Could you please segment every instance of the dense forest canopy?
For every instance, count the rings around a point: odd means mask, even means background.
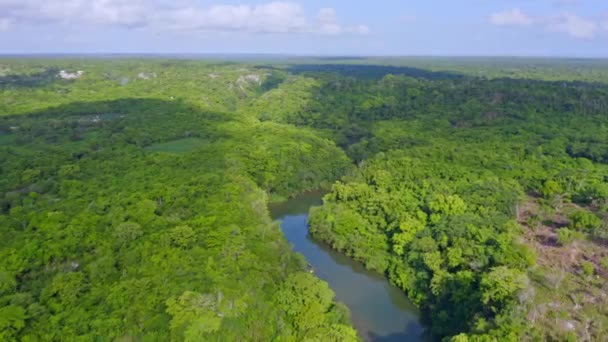
[[[306,271],[306,261],[292,252],[276,223],[270,219],[267,205],[305,191],[322,188],[332,189],[310,216],[311,235],[386,276],[423,310],[432,338],[458,341],[600,339],[608,330],[608,301],[605,296],[608,264],[608,65],[605,61],[524,59],[304,59],[246,62],[138,59],[0,59],[0,307],[0,339],[32,341],[73,340],[193,341],[206,340],[346,341],[358,339],[347,312],[327,284]]]

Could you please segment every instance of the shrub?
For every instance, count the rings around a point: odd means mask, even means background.
[[[545,198],[550,198],[555,195],[559,195],[559,194],[563,193],[563,189],[561,185],[557,182],[554,180],[548,180],[546,181],[545,181],[540,191]]]
[[[581,264],[581,268],[583,272],[583,274],[587,276],[591,276],[593,275],[595,271],[595,267],[593,263],[588,261],[582,261]]]
[[[601,220],[594,214],[588,211],[578,211],[570,215],[570,228],[579,231],[591,232],[594,229],[601,226]]]
[[[558,231],[558,243],[563,246],[568,244],[575,240],[580,240],[584,239],[584,235],[580,232],[575,231],[567,228],[563,228]]]
[[[608,257],[605,257],[600,260],[600,264],[604,269],[608,270]]]

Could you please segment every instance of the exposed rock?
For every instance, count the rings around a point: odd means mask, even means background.
[[[77,79],[81,77],[84,73],[83,71],[78,71],[74,73],[71,73],[64,70],[61,70],[58,75],[59,78],[71,80],[72,79]]]
[[[4,76],[8,75],[11,71],[11,70],[8,66],[0,65],[0,76]]]
[[[566,321],[562,322],[562,328],[565,330],[570,331],[575,330],[575,324],[571,321]]]
[[[137,77],[142,80],[149,80],[157,77],[157,74],[155,72],[151,73],[147,73],[141,72],[143,73],[139,73]]]
[[[244,86],[250,83],[254,83],[258,85],[261,85],[261,79],[260,75],[255,74],[251,74],[249,75],[241,76],[237,79],[236,83],[242,91],[243,89],[244,91]]]
[[[258,83],[259,84],[261,83],[261,79],[260,75],[255,74],[251,74],[249,75],[241,76],[237,79],[237,83],[252,82]]]

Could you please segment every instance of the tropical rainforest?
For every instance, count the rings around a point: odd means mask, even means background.
[[[292,251],[267,206],[310,190],[327,189],[323,205],[312,209],[309,219],[311,236],[385,276],[420,308],[432,341],[597,341],[608,331],[608,62],[594,60],[423,58],[379,59],[292,59],[243,61],[74,57],[58,59],[0,59],[0,341],[358,341],[348,310],[324,281],[307,271],[306,259]]]

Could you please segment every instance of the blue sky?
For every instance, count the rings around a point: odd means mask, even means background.
[[[486,55],[608,57],[608,0],[436,0],[316,1],[142,0],[0,0],[0,53],[89,53],[100,52],[123,53],[134,52],[157,53],[280,53],[304,55]]]

